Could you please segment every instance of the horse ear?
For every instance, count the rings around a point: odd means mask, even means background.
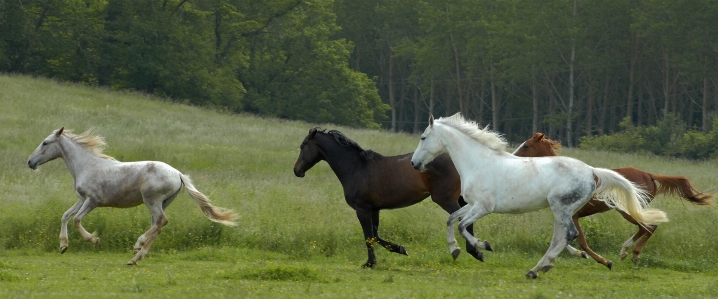
[[[538,141],[542,140],[545,136],[543,133],[538,132],[536,133],[535,134],[533,138],[537,140]]]
[[[60,137],[58,136],[62,135],[63,131],[64,131],[64,127],[61,127],[58,131],[57,129],[56,135],[55,133],[56,137]]]
[[[432,128],[434,123],[434,119],[433,115],[430,115],[429,123]]]
[[[310,129],[309,134],[309,139],[315,138],[314,137],[316,134],[318,130],[317,128],[312,128],[314,129]]]

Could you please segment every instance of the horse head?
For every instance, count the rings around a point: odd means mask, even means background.
[[[544,133],[536,132],[533,137],[527,140],[520,145],[513,153],[513,155],[523,157],[536,157],[553,156],[557,156],[556,152],[561,149],[561,145],[559,141],[552,140],[545,137]]]
[[[62,155],[61,149],[59,145],[59,139],[62,134],[64,130],[64,126],[51,134],[46,138],[42,142],[31,155],[28,159],[28,165],[31,169],[35,170],[38,166],[50,161],[54,160]]]
[[[425,166],[433,160],[437,156],[444,152],[445,148],[441,141],[434,132],[435,130],[433,114],[429,119],[429,125],[422,134],[418,145],[412,156],[411,161],[413,167],[418,170],[425,170]]]
[[[310,169],[317,163],[323,159],[320,149],[316,143],[315,137],[320,128],[316,127],[311,129],[310,129],[308,134],[303,141],[300,146],[300,151],[299,156],[294,166],[294,172],[297,177],[304,177],[306,171]]]

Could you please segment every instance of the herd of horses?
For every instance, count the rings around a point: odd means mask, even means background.
[[[382,239],[378,234],[380,210],[408,207],[429,197],[450,215],[447,222],[447,239],[450,252],[455,260],[461,251],[454,236],[454,225],[458,222],[458,230],[464,238],[467,252],[476,259],[484,261],[482,250],[493,251],[490,242],[474,237],[473,222],[490,213],[520,214],[549,207],[555,216],[553,238],[546,253],[526,275],[532,278],[551,269],[558,254],[566,248],[572,255],[593,259],[611,269],[612,263],[591,250],[580,227],[579,218],[615,209],[628,221],[638,226],[638,232],[622,245],[621,260],[628,255],[628,248],[637,242],[633,250],[633,261],[637,260],[642,248],[660,223],[668,220],[665,212],[646,207],[657,194],[676,195],[698,205],[708,205],[713,195],[695,191],[686,177],[656,175],[631,167],[612,170],[592,167],[570,157],[556,156],[561,144],[537,133],[511,153],[505,151],[508,145],[501,135],[458,115],[435,120],[431,117],[415,151],[404,155],[386,156],[363,148],[339,131],[312,128],[302,142],[294,170],[296,177],[304,177],[306,172],[322,160],[327,162],[341,183],[347,204],[354,209],[363,231],[368,258],[362,266],[370,268],[377,264],[374,249],[376,243],[393,253],[408,254],[404,246]],[[140,236],[134,246],[135,256],[126,264],[134,265],[146,255],[152,244],[168,221],[164,211],[184,187],[210,221],[232,226],[237,216],[234,211],[213,206],[208,198],[194,187],[189,177],[165,163],[156,161],[120,162],[102,153],[106,141],[90,131],[77,135],[61,127],[45,138],[28,159],[28,166],[33,169],[56,158],[63,158],[73,177],[77,202],[62,215],[59,250],[63,253],[68,249],[67,223],[71,219],[85,241],[99,245],[100,239],[82,228],[81,219],[96,207],[132,208],[144,203],[151,212],[151,228]],[[568,245],[576,238],[583,252]]]

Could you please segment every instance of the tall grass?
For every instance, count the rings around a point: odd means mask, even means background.
[[[228,246],[277,252],[298,256],[343,256],[359,265],[366,257],[361,229],[353,211],[344,201],[341,185],[324,161],[308,171],[305,178],[296,178],[292,171],[300,144],[310,128],[317,126],[340,130],[364,147],[390,156],[415,150],[418,136],[264,118],[244,114],[236,115],[153,99],[141,94],[114,92],[26,77],[0,76],[0,183],[4,195],[0,207],[0,250],[15,249],[55,252],[59,250],[60,215],[76,201],[72,178],[63,161],[52,161],[33,171],[27,167],[27,157],[48,134],[62,126],[80,132],[94,126],[98,134],[106,137],[109,147],[105,152],[121,161],[156,160],[163,161],[191,176],[198,189],[211,197],[215,205],[234,209],[241,215],[238,227],[230,228],[208,221],[186,194],[181,194],[166,211],[170,221],[154,244],[151,252],[194,250],[206,246]],[[718,262],[717,211],[714,207],[695,207],[683,201],[658,197],[653,205],[667,211],[672,221],[661,226],[644,250],[643,256],[646,263],[690,270],[705,270]],[[382,212],[379,232],[383,238],[405,245],[410,255],[422,257],[416,262],[449,260],[445,236],[446,213],[428,199],[410,208]],[[476,224],[477,237],[490,240],[496,251],[542,255],[551,239],[553,218],[548,210],[522,215],[488,215]],[[100,248],[84,242],[70,223],[70,250],[129,252],[137,237],[150,227],[150,216],[144,205],[132,209],[97,208],[82,220],[88,231],[97,231],[103,243]],[[594,166],[607,167],[633,166],[656,173],[688,176],[699,190],[716,191],[713,185],[716,160],[698,162],[637,155],[565,150],[562,154],[579,158]],[[588,218],[582,222],[592,249],[615,261],[621,245],[637,229],[613,211]],[[379,264],[390,253],[378,248]]]

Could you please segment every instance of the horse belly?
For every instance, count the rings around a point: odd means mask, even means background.
[[[498,200],[495,206],[494,212],[499,213],[516,214],[530,212],[540,210],[549,207],[549,203],[546,199],[509,196],[502,200]]]

